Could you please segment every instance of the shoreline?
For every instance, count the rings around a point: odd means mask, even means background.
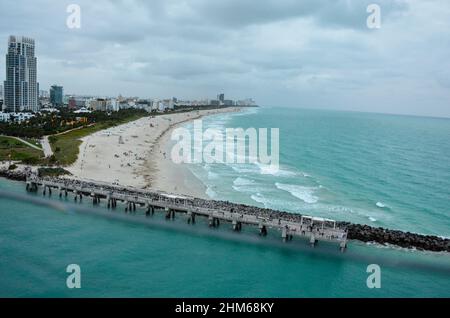
[[[169,128],[160,136],[155,144],[155,151],[153,155],[148,157],[144,165],[143,170],[152,170],[156,177],[148,177],[147,181],[149,185],[149,189],[156,190],[179,195],[181,196],[185,195],[205,199],[211,199],[206,193],[207,187],[192,172],[185,164],[175,164],[170,158],[171,145],[172,145],[171,135],[174,129],[180,127],[188,122],[208,116],[234,112],[240,112],[242,108],[236,107],[230,107],[229,111],[200,114],[192,118],[176,123]]]
[[[79,150],[79,154],[76,162],[65,168],[71,173],[73,178],[77,178],[130,186],[138,188],[155,190],[165,192],[207,198],[204,184],[192,174],[188,168],[176,164],[171,161],[168,149],[170,145],[170,135],[173,130],[187,122],[211,115],[240,111],[242,107],[227,107],[214,109],[198,110],[144,117],[132,122],[102,130],[83,138]]]

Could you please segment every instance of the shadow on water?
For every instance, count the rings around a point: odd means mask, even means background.
[[[2,198],[45,207],[58,211],[70,214],[93,216],[120,222],[131,223],[166,231],[175,231],[189,235],[229,241],[235,244],[250,244],[262,249],[273,248],[294,257],[299,252],[308,257],[315,258],[319,257],[337,262],[353,261],[368,264],[376,264],[384,266],[413,270],[430,271],[443,274],[450,275],[450,269],[448,255],[444,253],[439,254],[435,253],[405,250],[393,248],[379,248],[375,246],[371,246],[358,242],[350,242],[349,247],[344,254],[340,251],[337,244],[326,242],[321,242],[313,249],[305,239],[295,239],[289,243],[282,242],[279,232],[275,230],[269,231],[268,237],[259,237],[256,227],[248,226],[244,227],[240,233],[232,232],[230,224],[223,224],[218,228],[209,228],[206,218],[198,217],[196,226],[185,224],[185,218],[179,217],[173,221],[169,221],[164,218],[164,213],[155,212],[155,216],[145,217],[143,211],[139,211],[135,214],[124,214],[119,206],[116,210],[109,210],[102,204],[95,207],[90,207],[86,204],[74,204],[63,198],[57,198],[40,197],[36,194],[30,193],[22,194],[0,189],[0,198]],[[424,260],[426,256],[442,256],[445,258],[438,263]]]

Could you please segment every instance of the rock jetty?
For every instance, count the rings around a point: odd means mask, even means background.
[[[425,235],[395,230],[388,229],[366,225],[347,222],[337,222],[337,227],[347,229],[348,233],[347,238],[364,242],[371,242],[386,245],[394,245],[404,248],[440,252],[450,252],[450,239],[431,235]],[[230,201],[208,200],[198,198],[188,197],[180,199],[179,196],[171,195],[167,195],[163,193],[137,189],[132,191],[143,192],[148,196],[166,201],[173,200],[175,204],[178,200],[188,201],[188,203],[199,207],[224,211],[235,212],[240,212],[272,219],[280,219],[289,221],[300,222],[301,214],[293,213],[229,202]],[[22,171],[6,170],[0,170],[0,176],[15,180],[26,181],[26,172]],[[128,188],[110,185],[111,190],[133,193]],[[65,182],[70,182],[76,184],[81,182],[77,180],[65,179]],[[89,182],[83,182],[84,185],[89,185]],[[106,191],[109,185],[103,187]]]

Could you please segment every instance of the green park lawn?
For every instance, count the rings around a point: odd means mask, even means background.
[[[6,160],[23,161],[38,161],[43,157],[43,152],[33,148],[13,138],[8,137],[4,136],[0,136],[0,160],[2,161]]]
[[[58,163],[62,165],[70,165],[76,161],[79,153],[79,147],[82,142],[81,139],[82,138],[98,131],[122,124],[139,119],[144,116],[140,115],[134,115],[123,119],[114,121],[108,121],[97,123],[94,125],[75,130],[62,134],[49,137],[49,141],[51,145],[55,158]]]

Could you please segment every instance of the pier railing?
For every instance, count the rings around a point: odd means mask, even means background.
[[[62,178],[41,178],[35,175],[29,175],[27,179],[27,191],[38,191],[40,186],[44,195],[48,192],[50,196],[53,190],[59,191],[60,197],[72,194],[75,201],[80,200],[85,196],[92,198],[94,204],[98,204],[102,199],[106,199],[108,208],[117,208],[117,202],[122,202],[126,212],[136,212],[136,206],[144,208],[147,216],[153,215],[156,210],[161,210],[165,212],[168,219],[174,218],[177,213],[185,214],[188,223],[195,223],[195,216],[202,216],[208,218],[210,227],[217,227],[222,222],[231,223],[233,230],[240,231],[243,224],[258,227],[260,235],[266,236],[269,228],[279,230],[284,241],[291,241],[294,236],[306,238],[313,247],[319,241],[327,241],[339,243],[341,250],[345,250],[347,243],[347,230],[336,226],[336,221],[328,219],[299,215],[287,218],[283,215],[268,215],[262,212],[255,212],[251,213],[236,211],[232,204],[225,209],[223,202],[212,207],[204,206],[204,202],[210,203],[215,201],[203,200],[187,196],[181,196],[160,192],[121,186],[101,182]]]

